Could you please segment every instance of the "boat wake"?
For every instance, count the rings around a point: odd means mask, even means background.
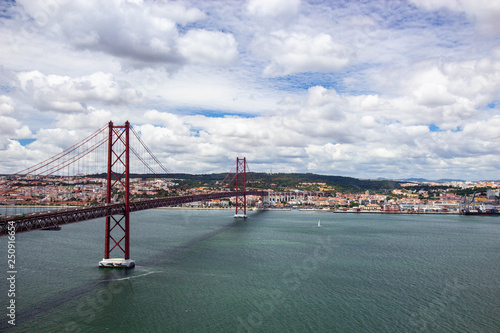
[[[159,271],[150,271],[152,272],[147,272],[143,274],[131,276],[120,278],[106,280],[102,280],[102,282],[106,282],[121,281],[126,280],[133,279],[146,276],[151,274],[158,273],[162,273]]]

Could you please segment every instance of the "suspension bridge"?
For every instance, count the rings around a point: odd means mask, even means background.
[[[52,157],[12,175],[6,176],[0,184],[0,203],[19,200],[42,202],[55,199],[53,193],[47,194],[43,193],[44,185],[66,181],[66,185],[78,183],[78,179],[90,172],[97,174],[104,167],[105,178],[101,187],[105,186],[105,190],[96,185],[96,195],[87,204],[71,207],[65,206],[61,209],[55,209],[51,206],[45,206],[46,210],[13,214],[3,214],[0,218],[0,236],[13,235],[24,232],[48,229],[59,229],[62,225],[100,218],[105,218],[104,257],[99,263],[99,267],[134,267],[135,263],[130,258],[130,213],[143,210],[225,198],[234,198],[235,210],[235,217],[247,218],[247,196],[258,196],[268,198],[268,191],[247,188],[247,173],[248,167],[246,158],[238,158],[226,177],[218,183],[216,188],[204,193],[176,193],[174,178],[148,147],[128,121],[123,125],[115,125],[112,121],[81,141]],[[162,196],[155,195],[144,198],[131,198],[131,167],[142,169],[134,173],[152,175],[162,183]]]

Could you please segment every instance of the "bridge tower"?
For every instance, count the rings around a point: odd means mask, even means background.
[[[235,183],[236,181],[235,190],[238,191],[242,191],[244,195],[238,196],[240,195],[236,196],[236,205],[234,218],[247,218],[246,211],[247,206],[246,193],[246,159],[245,157],[241,159],[237,157],[236,162],[236,168]]]
[[[106,206],[116,202],[113,196],[117,197],[117,192],[113,193],[113,189],[121,188],[124,194],[124,209],[123,214],[108,216],[106,218],[104,259],[98,263],[100,267],[124,267],[128,268],[136,266],[134,261],[130,259],[130,199],[129,195],[130,191],[130,155],[129,134],[130,124],[127,120],[123,126],[115,126],[111,120],[109,126],[108,151],[107,180]],[[111,258],[110,256],[112,251],[118,252],[118,258]]]

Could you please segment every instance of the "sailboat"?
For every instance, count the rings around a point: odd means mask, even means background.
[[[317,227],[321,227],[320,219],[319,221],[318,219],[318,223]]]

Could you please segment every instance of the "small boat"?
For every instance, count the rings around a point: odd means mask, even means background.
[[[321,227],[320,219],[319,221],[318,219],[318,223],[317,227]]]

